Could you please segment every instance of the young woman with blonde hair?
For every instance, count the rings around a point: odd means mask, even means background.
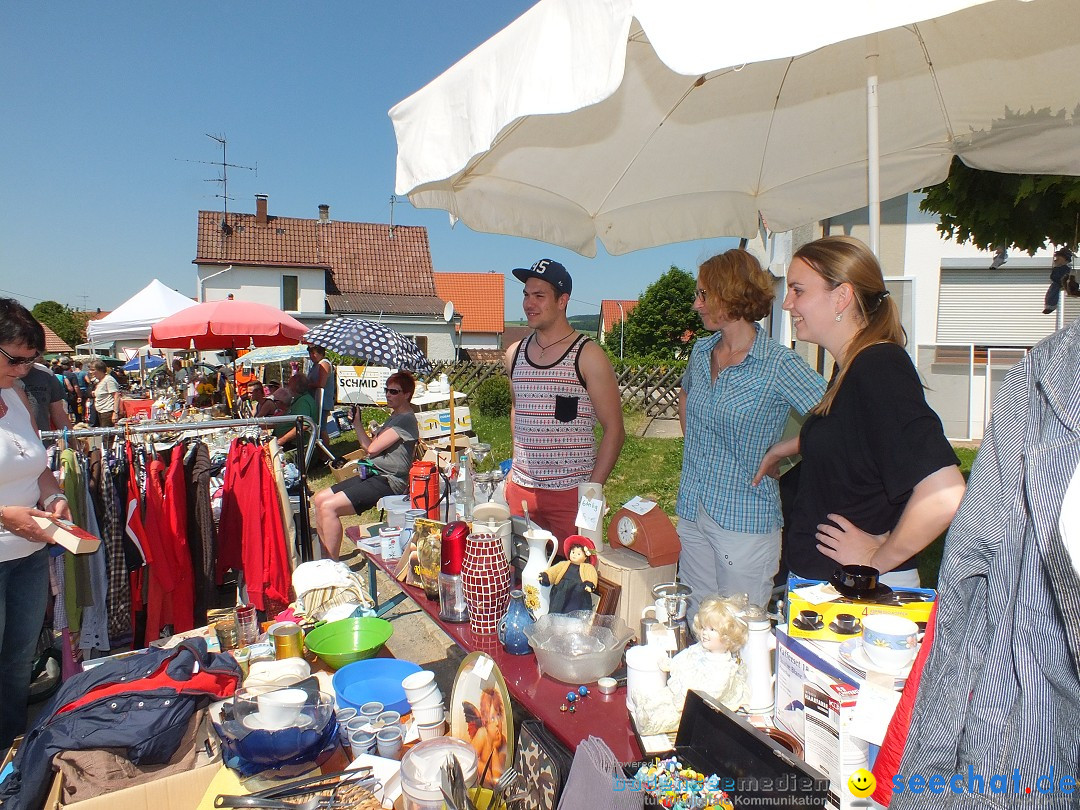
[[[879,262],[865,244],[851,237],[829,236],[798,248],[789,267],[784,309],[791,313],[797,339],[822,345],[836,360],[835,371],[823,399],[811,412],[798,437],[772,446],[765,455],[754,481],[777,474],[781,458],[802,452],[800,482],[788,528],[785,556],[791,572],[807,578],[827,580],[840,564],[864,564],[889,573],[882,579],[887,585],[918,586],[917,554],[948,527],[966,488],[937,414],[926,403],[921,380],[905,348],[906,338],[896,307],[887,290]]]

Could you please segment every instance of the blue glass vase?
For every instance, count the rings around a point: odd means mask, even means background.
[[[507,653],[517,655],[526,655],[532,652],[528,639],[524,631],[525,628],[534,624],[534,620],[525,604],[525,599],[523,591],[519,589],[511,590],[509,605],[506,613],[499,622],[498,631],[498,638]]]

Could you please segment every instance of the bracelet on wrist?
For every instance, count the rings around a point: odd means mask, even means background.
[[[67,500],[65,493],[55,493],[42,500],[42,510],[48,510],[53,503],[58,500]]]
[[[4,520],[4,511],[6,507],[0,505],[0,530],[6,530],[6,526]]]

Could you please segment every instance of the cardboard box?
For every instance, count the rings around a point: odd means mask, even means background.
[[[341,466],[331,466],[331,472],[333,476],[338,483],[358,475],[357,462],[365,458],[367,454],[363,448],[346,454],[333,462],[332,465],[342,461]]]
[[[905,598],[912,600],[896,603],[854,600],[842,597],[837,600],[816,604],[799,597],[794,591],[800,588],[821,584],[816,581],[790,577],[788,584],[787,604],[788,608],[787,619],[789,636],[810,639],[817,641],[841,642],[861,634],[861,619],[870,614],[888,614],[904,616],[919,624],[924,630],[937,595],[933,589],[902,589]],[[859,621],[855,632],[838,632],[835,621],[838,614],[854,615]],[[796,621],[802,610],[812,611],[820,617],[812,626]]]
[[[34,519],[38,524],[56,543],[72,553],[78,554],[91,553],[97,550],[100,545],[100,539],[88,533],[74,524],[57,518],[35,517]]]
[[[56,810],[67,807],[77,807],[81,810],[191,810],[198,807],[214,777],[224,765],[219,762],[132,787],[98,796],[69,805],[63,803],[62,774],[56,774],[43,810]]]
[[[805,724],[804,758],[808,765],[825,775],[830,780],[826,806],[844,810],[865,806],[851,794],[847,787],[848,780],[853,773],[862,768],[869,768],[869,744],[849,732],[859,691],[846,684],[835,684],[822,688],[808,684],[804,684]]]
[[[791,637],[783,626],[776,629],[776,659],[774,720],[778,726],[792,734],[805,744],[805,703],[804,686],[808,684],[822,690],[838,684],[857,689],[859,680],[836,661],[831,661],[811,644]]]

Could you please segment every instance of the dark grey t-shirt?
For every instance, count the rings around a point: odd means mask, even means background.
[[[30,370],[22,380],[31,408],[31,412],[38,430],[52,430],[50,411],[50,406],[53,402],[66,401],[65,392],[58,378],[52,373],[33,365]]]
[[[382,453],[370,458],[371,462],[387,480],[395,494],[402,494],[407,490],[409,470],[412,464],[417,442],[419,437],[419,427],[414,413],[391,415],[376,436],[387,430],[394,430],[401,440]]]

